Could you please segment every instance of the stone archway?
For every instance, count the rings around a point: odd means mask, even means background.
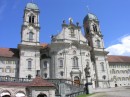
[[[11,97],[11,94],[7,91],[1,93],[1,97]]]
[[[47,97],[47,95],[45,94],[40,94],[36,97]]]
[[[0,94],[0,97],[11,97],[11,93],[9,91],[5,90]]]
[[[17,92],[15,96],[16,97],[25,97],[25,94],[22,92]]]

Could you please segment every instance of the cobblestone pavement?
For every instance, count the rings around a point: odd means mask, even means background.
[[[88,97],[130,97],[130,87],[119,87],[117,88],[109,88],[108,90],[101,92],[101,89],[100,92],[98,91],[99,92],[93,95]]]

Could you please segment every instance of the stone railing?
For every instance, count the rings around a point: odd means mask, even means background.
[[[84,91],[79,91],[81,92],[76,92],[71,94],[67,94],[66,97],[76,97],[82,94],[86,94],[85,93]]]
[[[12,77],[4,76],[0,76],[0,82],[28,82],[32,81],[32,79],[24,78],[20,78]]]

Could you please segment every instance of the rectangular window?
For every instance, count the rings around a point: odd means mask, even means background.
[[[63,60],[60,60],[60,67],[63,67]]]
[[[2,70],[4,69],[0,68],[0,73],[4,71]]]
[[[44,63],[43,68],[46,69],[47,69],[47,61],[44,61]]]
[[[29,41],[33,41],[33,32],[29,32]]]
[[[6,66],[6,72],[9,73],[11,72],[11,67],[10,66]]]
[[[4,64],[5,64],[5,61],[4,60],[0,61]]]
[[[28,61],[28,70],[31,70],[32,61]]]

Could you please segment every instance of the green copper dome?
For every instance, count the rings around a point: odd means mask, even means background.
[[[86,15],[83,21],[83,23],[84,23],[89,20],[93,20],[98,21],[98,19],[94,14],[88,13],[87,16]]]
[[[94,14],[88,13],[87,17],[89,18],[87,19],[98,20],[98,19]]]
[[[32,3],[28,3],[26,7],[28,9],[30,9],[39,10],[38,6],[36,4]]]

